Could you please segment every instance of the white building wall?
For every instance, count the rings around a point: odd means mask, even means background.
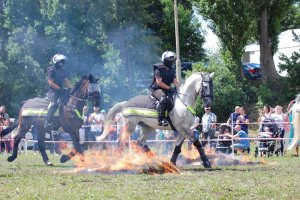
[[[279,71],[278,64],[283,61],[280,61],[279,57],[282,53],[283,54],[289,57],[291,56],[293,52],[300,51],[300,47],[299,42],[297,42],[293,41],[294,36],[293,38],[292,30],[288,30],[284,32],[283,32],[279,35],[279,39],[278,50],[273,57],[275,66],[277,70],[278,73]],[[249,54],[250,61],[243,59],[242,60],[243,63],[249,62],[254,63],[260,63],[260,46],[257,44],[250,44],[245,47],[245,54]],[[300,29],[294,29],[295,33],[300,36]],[[282,76],[286,76],[287,72],[283,72],[279,74]]]

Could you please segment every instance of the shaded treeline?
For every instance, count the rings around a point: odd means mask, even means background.
[[[16,114],[19,104],[24,100],[37,96],[43,96],[46,87],[45,72],[51,61],[53,54],[60,53],[66,55],[69,59],[65,67],[72,79],[76,79],[81,75],[91,73],[100,77],[101,88],[103,93],[103,107],[108,107],[117,102],[141,92],[141,88],[136,87],[137,80],[151,78],[152,64],[159,61],[159,57],[164,50],[175,50],[173,0],[21,0],[0,0],[0,104],[7,105],[9,113]],[[203,48],[204,38],[201,32],[201,25],[193,15],[192,7],[190,1],[179,1],[181,52],[183,60],[201,61],[205,56]]]

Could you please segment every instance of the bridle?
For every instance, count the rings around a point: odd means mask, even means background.
[[[213,87],[212,78],[210,78],[209,74],[203,73],[201,73],[202,78],[201,87],[201,98],[209,97],[209,98],[213,99]],[[204,83],[208,83],[209,87],[209,93],[207,94],[205,93],[204,84]],[[198,96],[200,92],[199,90],[197,96]]]
[[[196,97],[200,96],[202,98],[208,97],[212,99],[213,99],[213,91],[212,78],[210,78],[209,74],[201,73],[202,80],[201,83],[201,90],[200,89],[197,93],[196,91]],[[183,100],[180,98],[179,94],[186,96],[190,96],[185,94],[184,94],[177,92],[175,94],[178,98],[184,105],[194,116],[196,115],[196,111],[189,105],[185,104]],[[204,84],[205,82],[209,83],[209,94],[206,94],[204,88]],[[199,95],[200,93],[201,92],[201,95]]]

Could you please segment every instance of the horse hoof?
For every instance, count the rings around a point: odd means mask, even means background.
[[[49,162],[51,161],[47,161],[44,163],[48,166],[53,166],[53,163]]]
[[[14,156],[9,156],[7,159],[8,162],[12,162],[18,157]]]
[[[69,159],[69,157],[68,156],[64,154],[64,155],[61,156],[60,161],[62,163],[64,163],[68,161]]]
[[[209,161],[208,160],[204,160],[203,163],[204,168],[208,169],[211,168],[211,165]]]
[[[172,161],[169,161],[175,166],[176,166],[176,162]]]

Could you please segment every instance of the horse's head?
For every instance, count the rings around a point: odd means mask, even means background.
[[[100,88],[98,82],[99,78],[96,78],[91,75],[89,75],[88,81],[89,79],[88,94],[88,99],[92,102],[93,106],[97,107],[100,106]]]
[[[69,93],[71,98],[70,98],[69,102],[72,106],[73,107],[79,103],[75,103],[77,102],[85,102],[86,100],[90,101],[93,105],[94,106],[99,106],[100,104],[100,89],[98,83],[97,85],[98,79],[94,77],[91,75],[88,76],[82,76],[81,80],[75,84],[74,88]]]
[[[205,107],[208,107],[212,105],[213,99],[213,84],[212,79],[214,75],[214,73],[209,74],[205,73],[201,73],[202,80],[196,83],[196,92],[202,100]]]

